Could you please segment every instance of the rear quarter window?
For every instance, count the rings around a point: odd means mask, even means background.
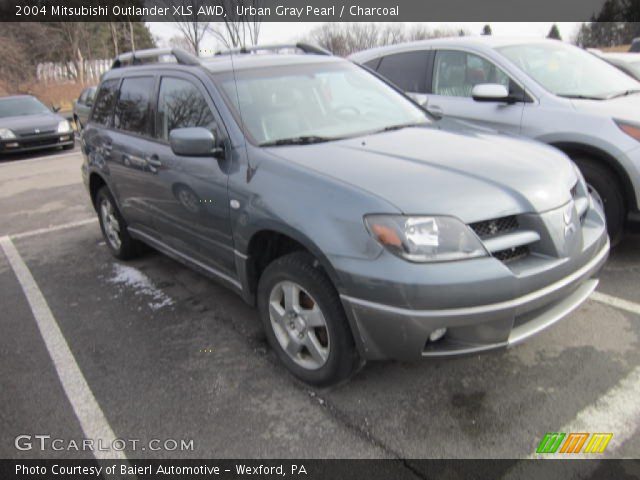
[[[109,126],[111,117],[117,96],[117,91],[119,79],[112,79],[104,82],[100,87],[97,95],[96,100],[91,116],[91,121],[102,125]]]

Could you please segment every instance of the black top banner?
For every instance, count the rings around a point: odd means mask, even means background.
[[[606,0],[360,0],[117,0],[0,0],[0,21],[22,22],[27,21],[63,22],[142,21],[148,22],[203,21],[236,21],[252,19],[263,22],[386,22],[429,21],[589,21],[602,10]],[[625,18],[618,21],[636,21],[638,18]]]

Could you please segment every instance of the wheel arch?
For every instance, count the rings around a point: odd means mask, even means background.
[[[254,306],[258,282],[263,271],[270,262],[288,253],[301,250],[306,251],[313,256],[339,292],[340,283],[337,273],[329,260],[319,247],[308,237],[295,229],[284,225],[269,223],[255,228],[249,233],[245,235],[246,241],[244,249],[236,251],[236,265],[243,287],[244,297],[247,302]]]
[[[637,200],[634,188],[629,176],[624,168],[614,156],[599,148],[589,145],[573,142],[552,142],[550,145],[560,150],[572,158],[581,154],[601,163],[613,172],[622,187],[623,196],[627,210],[637,210]]]

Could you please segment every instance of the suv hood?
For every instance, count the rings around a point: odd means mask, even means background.
[[[640,92],[626,96],[607,100],[581,100],[573,99],[572,103],[575,109],[578,111],[600,115],[636,123],[640,123]]]
[[[578,180],[572,164],[564,154],[550,147],[527,140],[482,133],[453,133],[430,128],[406,128],[401,130],[320,144],[268,148],[271,153],[288,161],[358,187],[384,199],[406,214],[454,215],[467,223],[526,212],[541,212],[561,206],[571,200],[570,190]]]
[[[40,114],[19,116],[0,118],[0,128],[7,128],[11,130],[16,134],[24,135],[25,134],[33,134],[35,129],[39,129],[43,133],[50,131],[56,131],[59,122],[64,120],[61,116],[54,113],[44,113]]]

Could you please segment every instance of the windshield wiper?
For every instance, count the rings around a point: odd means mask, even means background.
[[[413,127],[418,127],[426,125],[429,125],[429,122],[413,122],[415,123],[410,123],[395,125],[388,126],[381,129],[376,132],[377,133],[391,131],[399,130],[401,129]]]
[[[557,96],[565,98],[574,99],[578,99],[599,100],[605,100],[606,98],[607,97],[591,96],[587,95],[571,94],[557,94]]]
[[[264,147],[271,146],[294,145],[302,145],[318,143],[327,142],[333,140],[333,138],[313,135],[305,135],[307,136],[302,136],[280,139],[268,142],[261,143],[259,146]]]
[[[628,96],[633,94],[640,93],[640,89],[631,89],[629,90],[623,91],[606,97],[607,100],[621,97]]]

